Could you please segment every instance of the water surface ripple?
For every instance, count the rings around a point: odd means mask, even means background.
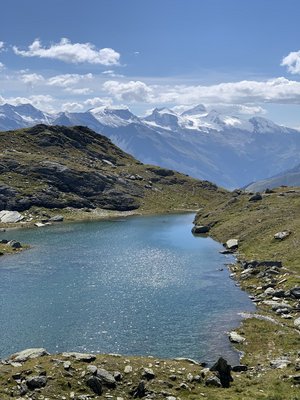
[[[1,233],[2,238],[12,238],[32,244],[31,249],[18,255],[0,257],[0,358],[27,347],[46,347],[48,351],[90,351],[104,353],[108,352],[166,357],[189,357],[203,361],[212,362],[221,354],[233,363],[238,362],[238,354],[231,348],[226,335],[227,331],[238,325],[240,318],[237,313],[254,309],[246,293],[240,290],[228,276],[224,263],[233,261],[230,257],[219,254],[221,245],[209,238],[194,237],[191,233],[193,214],[128,218],[123,220],[65,224],[58,224],[46,228],[21,230]]]

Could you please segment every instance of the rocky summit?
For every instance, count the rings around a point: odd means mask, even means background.
[[[71,207],[77,209],[93,209],[98,208],[112,210],[124,211],[155,207],[159,205],[167,210],[172,203],[174,207],[198,209],[202,202],[207,202],[217,194],[224,195],[225,191],[206,181],[199,181],[170,170],[143,164],[121,150],[105,137],[94,132],[88,128],[80,126],[75,127],[49,126],[41,124],[30,128],[0,133],[1,146],[0,159],[0,210],[12,210],[21,212],[29,209],[34,206],[50,209]]]

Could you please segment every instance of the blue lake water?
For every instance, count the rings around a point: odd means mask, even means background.
[[[241,311],[253,311],[254,307],[245,292],[241,291],[229,277],[228,269],[223,265],[232,261],[231,257],[219,254],[221,245],[209,238],[195,237],[191,234],[193,214],[133,217],[124,220],[63,224],[59,224],[43,228],[17,230],[0,234],[2,238],[12,238],[31,244],[32,248],[19,254],[0,257],[0,358],[27,347],[45,347],[49,352],[72,351],[150,355],[165,357],[190,357],[201,361],[212,362],[221,355],[233,363],[238,363],[238,355],[230,345],[226,332],[239,324]]]

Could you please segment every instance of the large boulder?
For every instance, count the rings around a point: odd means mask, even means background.
[[[231,367],[224,358],[220,357],[216,363],[210,368],[211,371],[215,371],[218,374],[222,387],[227,388],[230,386],[230,382],[234,381],[231,375]]]
[[[16,362],[24,362],[28,360],[28,359],[32,359],[47,355],[49,355],[49,353],[43,348],[29,348],[22,351],[15,353],[9,357],[9,360]]]
[[[13,211],[3,210],[1,211],[0,212],[0,222],[5,223],[16,223],[20,221],[24,218],[18,211]]]
[[[236,239],[229,239],[225,244],[226,248],[229,250],[236,250],[238,247],[238,240]]]

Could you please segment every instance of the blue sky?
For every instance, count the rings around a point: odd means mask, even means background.
[[[245,117],[260,114],[281,124],[300,127],[300,29],[299,24],[300,4],[298,0],[138,0],[42,0],[5,0],[1,7],[0,46],[0,101],[13,103],[30,102],[43,110],[56,111],[84,111],[88,108],[105,105],[128,105],[132,111],[140,114],[156,106],[182,106],[187,107],[200,103],[231,113],[239,113]]]

